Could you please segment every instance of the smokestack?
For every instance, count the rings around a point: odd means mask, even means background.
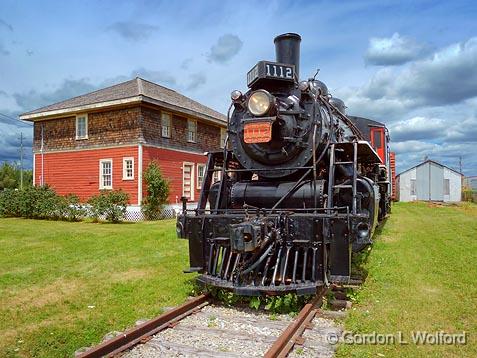
[[[300,49],[301,36],[295,33],[284,33],[286,34],[279,35],[274,39],[276,54],[276,61],[280,63],[295,65],[295,72],[298,80],[299,78]]]

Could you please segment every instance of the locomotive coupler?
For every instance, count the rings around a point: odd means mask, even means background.
[[[239,224],[230,225],[230,243],[232,251],[239,252],[248,252],[255,251],[259,246],[263,238],[263,224],[260,222],[243,222]]]

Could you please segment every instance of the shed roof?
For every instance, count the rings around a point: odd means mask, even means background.
[[[435,164],[441,167],[446,168],[454,172],[459,175],[463,176],[463,174],[447,166],[430,159],[427,160],[412,167],[402,172],[395,176],[397,177],[404,173],[405,173],[413,169],[423,165],[430,162],[431,163]]]
[[[69,99],[34,110],[20,115],[20,119],[25,120],[33,121],[56,115],[60,115],[82,111],[134,102],[146,102],[162,106],[201,118],[225,124],[227,118],[222,114],[173,90],[149,81],[137,77],[134,79]]]

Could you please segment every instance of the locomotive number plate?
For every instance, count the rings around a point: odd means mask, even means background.
[[[245,124],[244,129],[244,142],[249,144],[256,143],[265,143],[270,141],[272,136],[272,123],[274,122],[268,121],[260,121],[262,122],[249,123]]]
[[[249,87],[258,81],[262,79],[275,80],[293,82],[295,79],[295,66],[293,65],[284,64],[266,61],[259,61],[247,74],[247,84]]]

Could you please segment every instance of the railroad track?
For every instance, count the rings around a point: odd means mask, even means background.
[[[336,336],[341,332],[332,319],[323,318],[319,309],[327,290],[322,288],[310,302],[305,305],[294,320],[287,315],[270,315],[245,308],[229,308],[212,304],[212,298],[207,294],[200,295],[175,308],[153,319],[143,323],[78,355],[77,358],[84,358],[121,356],[128,358],[165,357],[163,356],[237,357],[246,356],[283,357],[296,355],[302,357],[332,357],[335,348],[327,338],[329,334]]]

